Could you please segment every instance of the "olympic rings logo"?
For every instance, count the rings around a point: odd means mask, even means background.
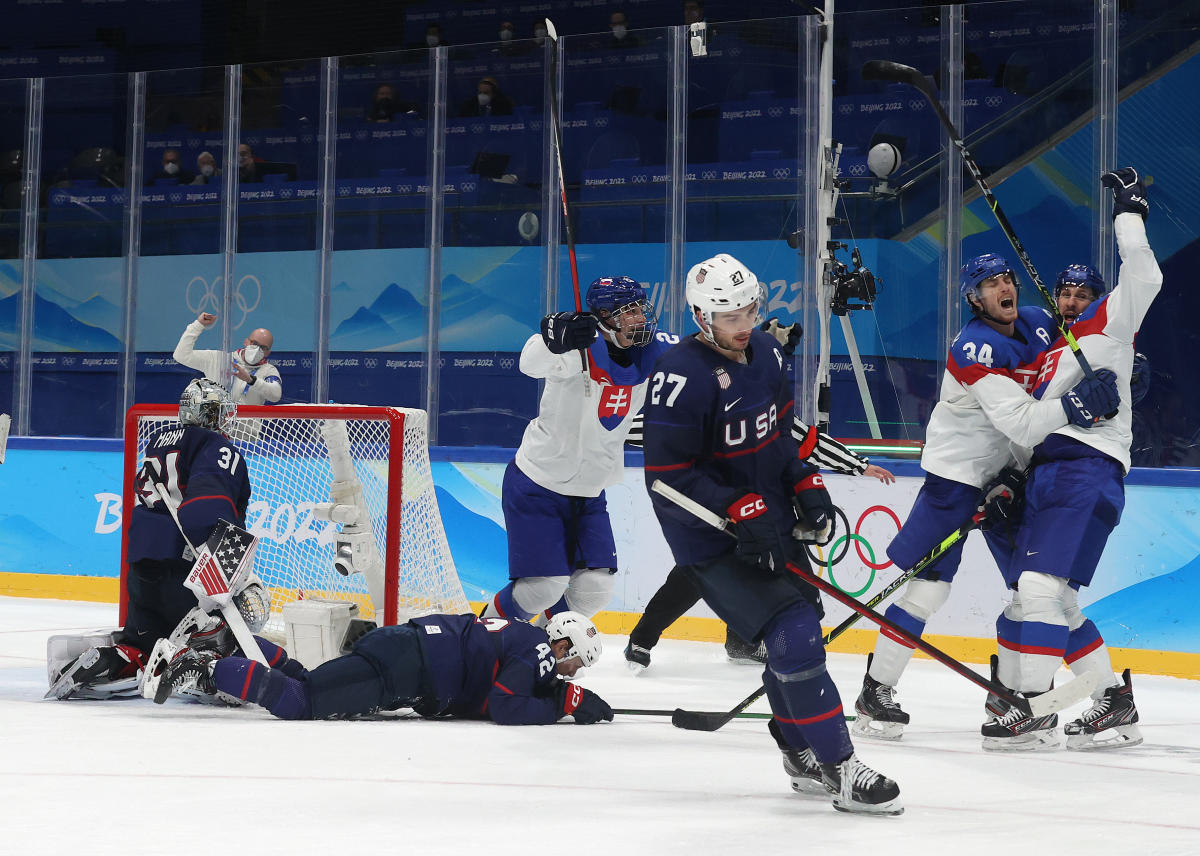
[[[188,283],[185,290],[185,297],[188,308],[194,315],[202,312],[217,313],[221,305],[219,289],[224,277],[218,276],[210,283],[202,276],[196,275]],[[245,322],[249,314],[259,307],[262,295],[262,286],[258,278],[250,273],[240,279],[232,294],[231,306],[242,314],[231,329],[239,329]],[[252,294],[252,301],[248,298],[248,294]],[[245,285],[247,294],[242,293]]]
[[[809,556],[818,567],[824,566],[830,582],[840,590],[852,597],[858,597],[869,590],[874,581],[876,573],[893,565],[892,561],[883,556],[884,561],[877,563],[875,552],[870,542],[862,533],[863,524],[868,518],[877,513],[881,513],[892,519],[898,533],[902,525],[899,517],[891,508],[881,505],[873,505],[864,510],[856,522],[853,532],[849,531],[848,519],[839,507],[835,509],[842,522],[844,533],[833,540],[829,547],[829,557],[813,556],[810,551]],[[847,555],[851,541],[860,560],[870,571],[867,581],[858,591],[850,591],[838,583],[834,576],[833,567],[842,561]],[[865,546],[867,555],[862,551]]]

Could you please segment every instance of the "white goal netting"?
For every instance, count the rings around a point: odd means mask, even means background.
[[[470,611],[453,562],[437,504],[427,446],[427,415],[422,409],[301,405],[239,408],[237,424],[229,434],[247,461],[252,492],[245,527],[259,539],[254,569],[272,594],[272,616],[266,632],[282,633],[282,606],[301,597],[351,601],[359,607],[359,617],[394,624],[423,613]],[[132,509],[132,478],[148,438],[159,429],[176,423],[178,405],[138,405],[131,409],[126,422],[125,509]]]

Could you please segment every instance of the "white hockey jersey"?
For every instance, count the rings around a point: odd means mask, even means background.
[[[1021,306],[1012,339],[977,318],[968,322],[951,344],[939,399],[929,419],[921,464],[926,472],[980,488],[1008,464],[1029,462],[1030,449],[1055,429],[1068,423],[1065,411],[1058,400],[1040,401],[1030,396],[1036,380],[1038,360],[1057,334],[1050,314],[1043,307]]]
[[[1088,429],[1067,425],[1054,432],[1094,448],[1120,462],[1127,473],[1130,467],[1132,411],[1130,391],[1135,336],[1145,315],[1161,288],[1163,276],[1147,239],[1144,222],[1137,213],[1121,213],[1114,219],[1114,227],[1121,264],[1116,287],[1101,300],[1093,302],[1073,325],[1071,331],[1093,370],[1108,369],[1116,373],[1120,404],[1117,415]],[[1037,398],[1058,398],[1082,379],[1084,373],[1062,337],[1041,358],[1034,393]]]
[[[537,415],[527,426],[514,460],[521,471],[539,486],[565,496],[594,497],[623,478],[624,446],[633,416],[641,410],[646,394],[647,381],[658,356],[679,339],[675,335],[659,331],[647,346],[627,350],[633,359],[631,366],[620,366],[611,359],[605,341],[599,336],[588,349],[590,373],[583,373],[579,350],[553,355],[546,346],[540,334],[534,334],[526,341],[520,356],[520,370],[527,375],[546,380]]]

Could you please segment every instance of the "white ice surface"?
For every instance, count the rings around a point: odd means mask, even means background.
[[[441,721],[282,722],[257,708],[225,709],[172,700],[160,708],[148,701],[44,702],[46,636],[113,625],[117,609],[104,605],[0,597],[0,854],[404,854],[497,853],[630,854],[878,854],[884,856],[1018,852],[1027,856],[1110,853],[1200,854],[1200,686],[1191,681],[1140,675],[1134,678],[1145,743],[1140,747],[1102,752],[986,753],[979,746],[983,693],[936,662],[914,661],[898,696],[914,723],[899,743],[858,740],[859,756],[899,782],[907,811],[899,818],[869,818],[835,812],[827,799],[793,795],[763,720],[739,720],[714,733],[679,731],[664,717],[625,717],[597,726],[500,727],[489,723]],[[726,663],[720,645],[665,641],[655,649],[652,669],[633,677],[621,657],[624,638],[605,637],[606,656],[581,681],[619,708],[729,709],[759,685],[758,669]],[[865,659],[832,654],[829,666],[849,709],[859,688]]]

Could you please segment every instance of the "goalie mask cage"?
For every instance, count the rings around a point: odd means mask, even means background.
[[[390,625],[433,612],[462,613],[470,610],[450,553],[436,499],[427,444],[427,413],[418,409],[344,405],[239,406],[234,426],[227,432],[248,466],[251,492],[245,527],[258,538],[254,570],[270,592],[273,606],[265,632],[272,636],[283,636],[282,608],[291,601],[310,598],[352,602],[359,607],[359,617]],[[135,478],[148,438],[161,428],[178,425],[178,404],[136,405],[127,412],[125,428],[120,622],[125,623],[127,606],[126,583],[129,523],[135,497]],[[353,554],[355,571],[347,575],[334,568],[340,542],[342,559]]]

